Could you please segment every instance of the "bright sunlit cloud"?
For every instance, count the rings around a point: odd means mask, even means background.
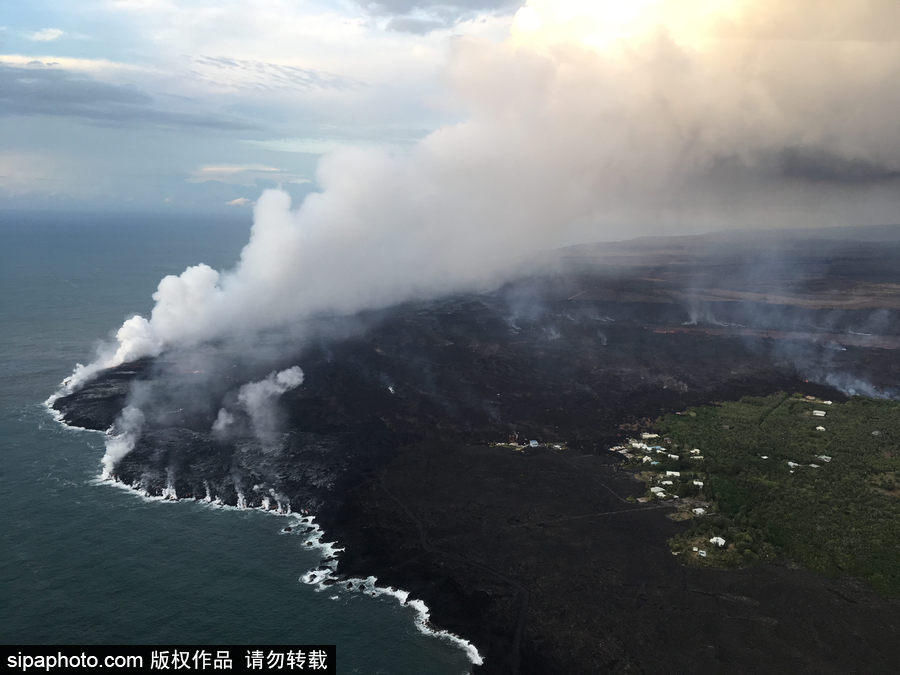
[[[50,42],[56,40],[64,35],[64,31],[57,28],[45,28],[28,34],[28,39],[32,41],[43,42]]]
[[[606,48],[619,42],[646,38],[662,31],[678,43],[695,43],[714,36],[716,27],[727,21],[732,21],[743,4],[741,0],[531,0],[517,11],[510,36],[515,44],[542,47],[557,44],[576,44],[596,48]]]

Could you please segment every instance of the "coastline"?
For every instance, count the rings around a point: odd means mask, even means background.
[[[241,506],[227,503],[216,495],[207,494],[203,497],[178,497],[174,492],[168,493],[164,490],[159,494],[152,494],[137,484],[130,485],[117,478],[98,475],[90,483],[97,486],[108,486],[123,490],[145,502],[152,503],[171,503],[190,502],[225,511],[240,511],[251,510],[289,519],[289,524],[279,532],[285,534],[303,529],[301,546],[319,552],[319,566],[302,574],[297,581],[313,587],[316,592],[330,590],[345,593],[361,593],[373,598],[387,596],[394,598],[400,606],[412,609],[414,613],[413,623],[421,634],[448,642],[463,651],[473,667],[483,665],[484,661],[477,647],[466,639],[432,624],[430,620],[431,610],[423,600],[411,596],[410,592],[391,586],[376,586],[378,577],[370,574],[364,578],[341,575],[337,572],[341,556],[345,549],[336,541],[324,541],[325,531],[316,520],[314,515],[293,512],[289,509],[271,508],[267,497],[258,505]],[[62,427],[71,431],[98,433],[109,437],[109,430],[92,429],[67,423],[64,414],[52,406],[58,398],[74,392],[60,389],[43,402],[43,406]]]
[[[478,647],[478,672],[515,673],[638,671],[721,669],[738,661],[764,668],[789,662],[812,633],[818,646],[801,652],[824,671],[865,663],[876,669],[887,663],[892,639],[876,616],[894,606],[847,584],[776,565],[748,571],[709,574],[680,567],[665,543],[680,527],[665,517],[665,507],[641,508],[625,498],[638,495],[641,486],[609,457],[608,448],[664,412],[783,389],[835,395],[835,388],[807,381],[795,362],[774,358],[785,349],[825,350],[835,370],[859,363],[862,374],[890,378],[897,368],[889,351],[871,349],[836,352],[758,337],[668,331],[685,318],[676,303],[596,302],[578,290],[589,282],[577,279],[549,285],[541,315],[527,322],[500,300],[489,296],[413,304],[382,314],[346,339],[290,347],[279,362],[254,370],[223,355],[223,368],[198,377],[175,360],[127,364],[102,374],[73,397],[56,404],[74,419],[99,427],[111,424],[124,406],[132,380],[159,387],[147,410],[161,413],[118,466],[118,474],[160,493],[204,496],[207,483],[229,504],[248,494],[255,507],[269,493],[316,514],[315,522],[343,547],[335,568],[323,567],[305,582],[332,588],[329,577],[355,581],[355,586],[420,599],[430,616],[421,620]],[[278,402],[284,429],[279,450],[268,454],[248,443],[216,443],[208,431],[226,393],[275,369],[297,364],[303,368],[305,385],[283,394]],[[845,617],[810,628],[808,618],[795,615],[798,605]],[[498,445],[514,436],[529,446],[522,452]],[[211,406],[179,414],[198,398]],[[845,637],[862,631],[866,638],[852,645]]]

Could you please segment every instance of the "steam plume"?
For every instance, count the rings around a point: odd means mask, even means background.
[[[271,372],[264,380],[243,384],[239,390],[237,398],[238,403],[249,418],[252,430],[265,448],[272,447],[278,427],[274,402],[282,394],[301,385],[305,379],[300,367],[295,366],[278,372]],[[237,421],[232,413],[223,408],[219,412],[212,428],[213,433],[222,436],[227,435],[229,428]]]
[[[141,410],[134,406],[130,405],[125,407],[113,426],[111,438],[107,439],[105,453],[102,459],[102,478],[107,479],[111,477],[115,465],[132,450],[140,435],[145,419]]]
[[[321,160],[316,180],[322,191],[311,195],[293,212],[286,193],[267,190],[257,202],[250,240],[233,270],[221,273],[201,264],[160,281],[151,316],[128,318],[93,364],[79,367],[68,382],[73,387],[100,369],[179,345],[192,345],[226,334],[256,331],[322,312],[344,313],[493,282],[521,266],[533,252],[557,245],[651,231],[682,231],[733,227],[887,223],[900,210],[900,87],[886,86],[900,80],[899,5],[893,0],[809,2],[774,0],[654,0],[578,3],[532,0],[518,14],[509,38],[500,44],[468,39],[456,41],[445,73],[452,92],[467,112],[467,122],[439,129],[405,153],[369,149],[338,152]]]

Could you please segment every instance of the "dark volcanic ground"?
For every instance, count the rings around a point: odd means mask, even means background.
[[[433,622],[474,642],[485,658],[484,672],[725,671],[889,672],[899,660],[900,606],[847,580],[829,580],[779,564],[732,572],[687,569],[677,564],[665,542],[680,526],[665,518],[667,508],[624,501],[642,490],[605,449],[648,418],[689,405],[784,389],[840,397],[824,383],[864,392],[889,390],[900,382],[900,313],[896,304],[896,246],[859,244],[842,258],[831,245],[817,248],[806,242],[794,258],[781,256],[763,278],[740,280],[736,271],[758,268],[737,262],[715,273],[722,251],[690,256],[666,243],[612,274],[577,257],[562,273],[538,275],[491,293],[416,303],[366,315],[295,342],[290,350],[274,335],[266,341],[282,345],[277,360],[221,346],[129,364],[106,373],[55,405],[71,424],[105,430],[129,400],[144,412],[146,422],[135,448],[115,468],[119,479],[158,494],[170,483],[180,497],[213,495],[235,504],[238,487],[252,505],[267,497],[314,510],[329,536],[345,545],[338,571],[348,576],[377,575],[380,584],[404,588],[430,605]],[[209,432],[218,410],[242,384],[295,364],[305,371],[304,385],[281,396],[279,435],[263,440],[248,430],[219,440]],[[488,445],[512,434],[547,444],[524,452]],[[853,302],[835,304],[834,294]]]

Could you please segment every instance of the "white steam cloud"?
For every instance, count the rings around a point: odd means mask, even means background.
[[[237,400],[239,405],[248,416],[253,432],[265,448],[274,446],[278,429],[277,413],[274,403],[276,399],[286,392],[300,386],[304,380],[303,371],[297,366],[277,372],[271,372],[264,380],[243,384],[239,390]],[[237,420],[232,413],[222,407],[212,427],[213,434],[221,437],[226,436]]]
[[[574,2],[533,0],[518,13],[510,37],[501,44],[469,39],[455,42],[446,75],[455,99],[465,107],[468,121],[436,130],[405,154],[370,148],[337,152],[319,162],[317,181],[322,192],[310,195],[294,212],[286,193],[267,190],[256,203],[251,237],[233,271],[218,272],[202,264],[161,280],[150,317],[130,317],[92,365],[79,367],[68,382],[74,386],[100,369],[179,345],[194,345],[215,337],[282,325],[319,312],[349,312],[493,282],[521,266],[533,252],[562,244],[640,233],[759,226],[870,224],[895,220],[900,207],[900,24],[897,1],[657,0]]]
[[[211,430],[214,436],[223,437],[227,435],[228,431],[235,422],[235,416],[224,408],[222,408],[218,411],[217,417],[212,426]]]
[[[111,479],[113,470],[120,460],[132,451],[140,435],[145,419],[141,410],[134,406],[130,405],[125,407],[115,422],[110,432],[111,436],[106,442],[105,453],[101,461],[102,465],[102,479]]]

